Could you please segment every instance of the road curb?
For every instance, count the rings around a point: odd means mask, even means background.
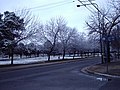
[[[120,78],[120,76],[107,74],[96,72],[89,69],[89,68],[93,66],[89,66],[87,67],[83,67],[85,68],[81,69],[82,72],[87,74],[90,73],[88,74],[93,74],[103,76],[113,78]]]
[[[66,63],[78,61],[84,61],[86,59],[84,58],[76,58],[78,59],[66,60],[53,62],[49,62],[43,61],[39,63],[23,64],[24,65],[14,66],[9,66],[11,67],[7,66],[9,67],[4,67],[0,68],[0,72],[5,72],[11,70],[16,70],[29,68],[41,66],[46,66],[44,65],[48,66],[46,65],[52,65],[57,64]]]
[[[30,64],[26,65],[25,63],[25,65],[15,66],[11,67],[13,66],[9,67],[6,67],[0,68],[0,72],[5,72],[9,70],[16,70],[29,68],[41,66],[45,66],[57,64],[67,63],[71,62],[80,61],[78,60],[67,60],[69,61],[64,61],[50,62],[43,62],[36,64]],[[82,61],[82,60],[81,59],[81,61]]]

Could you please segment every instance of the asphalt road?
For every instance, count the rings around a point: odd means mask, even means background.
[[[62,64],[45,65],[29,68],[22,69],[16,70],[11,70],[4,72],[0,72],[0,90],[118,90],[116,89],[104,89],[107,88],[105,87],[110,85],[106,78],[102,77],[103,76],[91,75],[85,74],[81,72],[81,69],[86,66],[95,64],[100,62],[99,58],[88,58],[90,59],[85,59],[81,61],[79,60],[73,62],[61,63]]]
[[[111,78],[111,81],[108,82],[102,86],[99,90],[120,90],[120,78]]]

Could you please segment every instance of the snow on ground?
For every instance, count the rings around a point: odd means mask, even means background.
[[[15,57],[13,63],[16,64],[26,64],[38,62],[42,62],[47,61],[48,57],[46,56],[42,57],[44,56],[40,56],[40,57],[26,58],[23,58],[21,59],[17,57]],[[0,65],[6,65],[11,63],[10,59],[9,61],[8,58],[4,58],[0,57]],[[58,57],[60,56],[51,56],[51,60],[61,60],[62,58],[62,56]],[[67,56],[66,55],[65,59],[72,59],[73,57]],[[74,57],[75,58],[81,58],[79,57]]]

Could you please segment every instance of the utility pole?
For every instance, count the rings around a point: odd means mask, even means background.
[[[100,12],[99,8],[97,4],[92,2],[92,1],[96,1],[94,0],[82,1],[78,0],[81,4],[82,5],[77,5],[77,7],[83,6],[87,8],[91,13],[94,13],[91,9],[86,6],[90,5],[94,6],[94,7],[98,12],[98,21],[100,21],[100,15],[101,11]],[[102,37],[102,32],[98,33],[100,34],[100,50],[101,56],[101,60],[102,64],[104,59],[103,58],[103,44],[102,39],[103,35]],[[99,31],[100,29],[100,22],[99,23]],[[96,5],[96,6],[95,7],[95,5]]]
[[[104,55],[106,53],[107,54],[106,59],[107,66],[106,69],[107,74],[108,72],[108,61],[110,61],[110,48],[109,44],[110,46],[109,41],[109,30],[108,33],[105,33],[105,37],[103,37],[104,35],[103,36],[101,32],[100,35],[100,44],[101,50],[101,54],[102,64],[104,59],[103,54],[103,49],[101,48],[105,48],[102,46],[105,46],[106,49]],[[99,9],[98,5],[95,3],[92,2],[96,0],[88,0],[84,1],[78,0],[79,1],[81,5],[77,5],[77,7],[83,6],[87,8],[88,10],[94,14],[94,13],[91,9],[86,6],[91,5],[98,11],[98,21],[100,21],[100,15],[100,14],[103,15],[103,14]],[[111,23],[109,19],[105,16],[104,19],[105,19],[109,22],[107,23]],[[104,42],[105,41],[107,42],[103,43],[103,40],[102,39],[105,38]],[[99,23],[99,28],[98,28],[100,31],[100,22]],[[105,45],[103,45],[104,43]]]

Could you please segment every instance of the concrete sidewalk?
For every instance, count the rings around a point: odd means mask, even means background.
[[[112,62],[108,64],[99,64],[91,66],[86,67],[81,70],[84,72],[100,75],[107,76],[107,77],[120,78],[120,61],[114,61],[116,62]]]

